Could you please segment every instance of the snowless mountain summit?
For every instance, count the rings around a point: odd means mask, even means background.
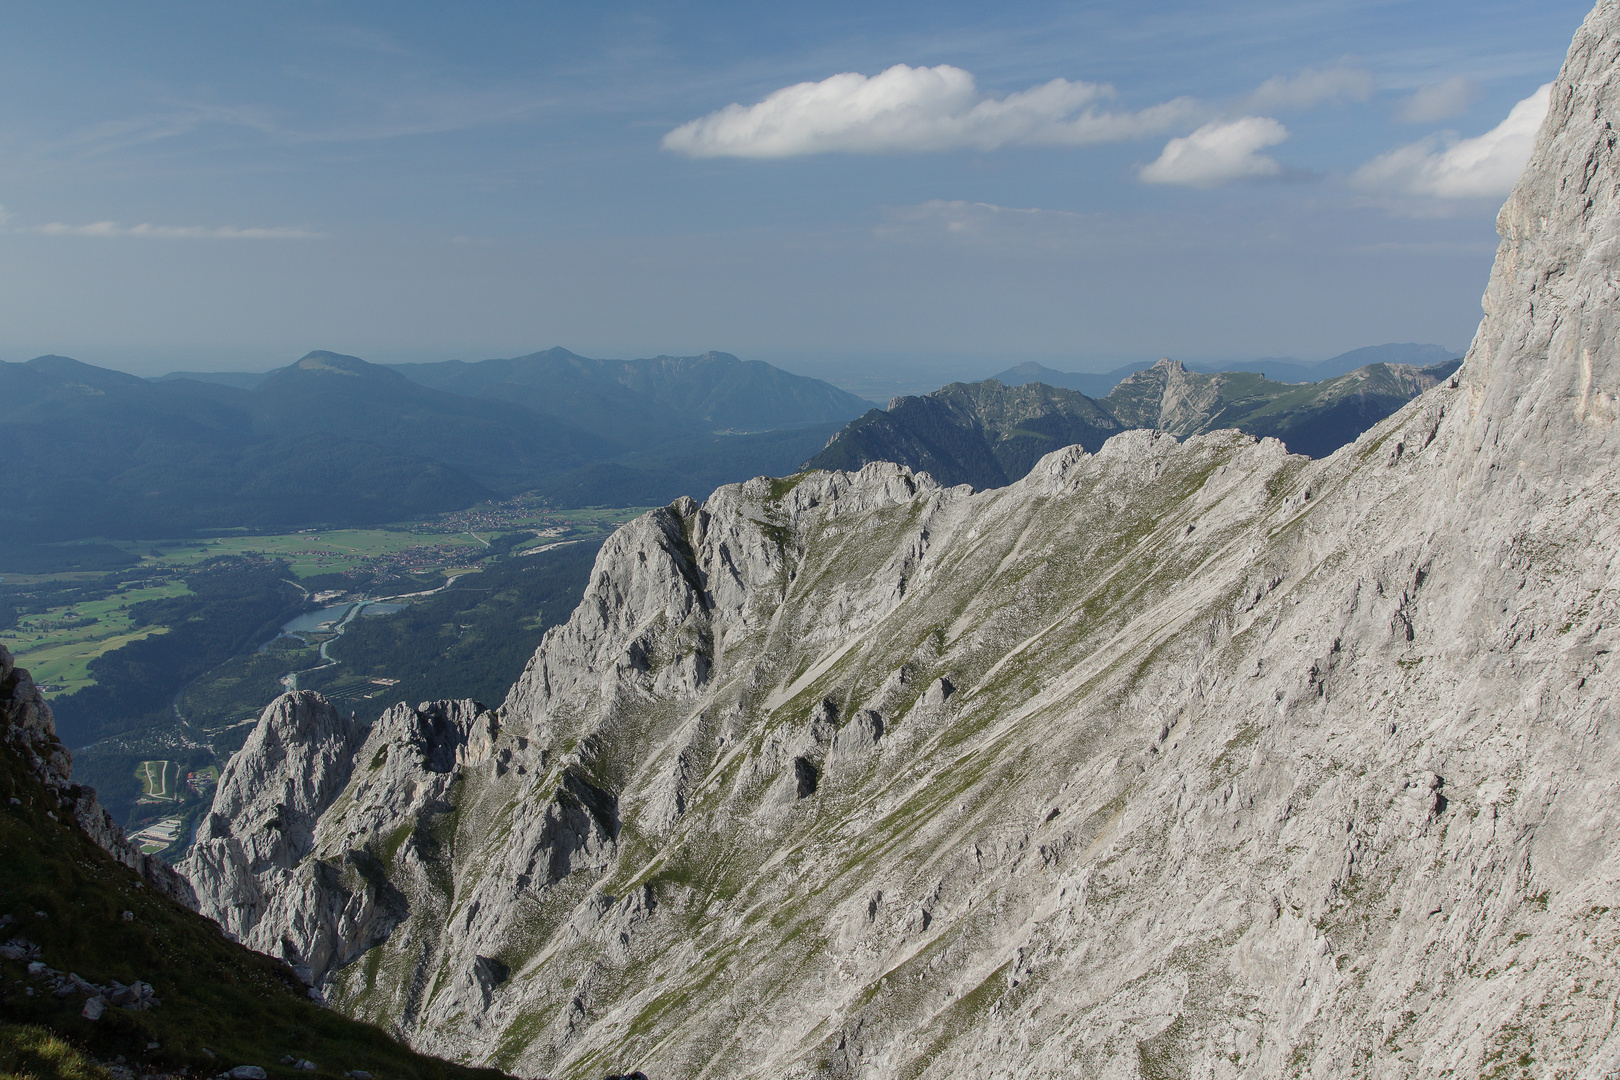
[[[1617,722],[1620,331],[1620,172],[1611,120],[1620,104],[1620,1],[1604,0],[1576,35],[1531,163],[1498,219],[1502,240],[1479,331],[1461,371],[1329,458],[1313,462],[1232,431],[1176,439],[1142,430],[1049,455],[1017,484],[972,495],[890,465],[737,485],[642,516],[608,542],[572,620],[550,633],[504,704],[399,705],[361,734],[305,699],[277,703],[227,774],[187,869],[204,908],[249,943],[306,965],[335,1007],[400,1031],[417,1047],[530,1075],[585,1076],[634,1067],[660,1077],[1607,1077],[1620,1067],[1620,729]],[[286,762],[314,762],[327,772],[308,784]]]

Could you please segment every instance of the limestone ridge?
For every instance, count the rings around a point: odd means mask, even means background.
[[[1093,399],[1080,392],[1034,382],[1006,386],[994,378],[977,383],[954,383],[926,395],[895,398],[886,410],[872,410],[843,428],[805,467],[854,470],[871,461],[893,461],[930,474],[947,486],[966,482],[979,489],[1002,486],[1025,475],[1045,453],[1075,443],[1095,452],[1108,437],[1128,428],[1157,429],[1184,436],[1233,427],[1259,437],[1278,437],[1294,451],[1322,458],[1453,374],[1460,360],[1425,368],[1378,362],[1317,383],[1281,384],[1254,372],[1191,373],[1180,362],[1164,359],[1119,381],[1105,397]]]
[[[977,383],[952,383],[928,395],[895,398],[885,410],[872,410],[843,428],[805,467],[854,471],[870,461],[893,461],[930,474],[948,485],[967,483],[979,488],[1000,487],[1024,475],[1044,453],[1075,443],[1095,452],[1110,437],[1124,428],[1101,403],[1075,391],[1036,383],[1008,387],[993,379]]]
[[[187,881],[161,860],[147,855],[126,839],[121,829],[99,803],[94,789],[71,783],[72,754],[56,737],[53,713],[26,669],[18,668],[8,650],[0,644],[0,733],[29,765],[31,773],[60,798],[60,807],[99,845],[165,895],[195,910],[198,902]]]
[[[701,507],[684,500],[632,522],[606,545],[571,622],[552,630],[500,709],[464,705],[424,752],[424,718],[449,705],[397,710],[374,726],[304,858],[336,869],[351,851],[374,857],[401,914],[379,946],[336,925],[348,963],[322,981],[335,1007],[398,1029],[417,1046],[533,1073],[581,1075],[632,1060],[653,1077],[1465,1076],[1537,1071],[1597,1080],[1619,1068],[1620,729],[1615,716],[1620,480],[1616,435],[1620,167],[1608,118],[1620,103],[1620,3],[1605,0],[1576,35],[1531,163],[1498,220],[1503,238],[1477,336],[1461,371],[1329,458],[1311,461],[1230,430],[1177,439],[1143,430],[1048,455],[1016,484],[974,494],[886,465],[722,488]]]
[[[1103,402],[1122,426],[1159,428],[1181,436],[1232,427],[1260,437],[1273,436],[1283,439],[1292,451],[1323,458],[1454,373],[1461,361],[1453,360],[1422,368],[1406,364],[1373,363],[1315,383],[1283,384],[1249,372],[1192,373],[1178,362],[1163,358],[1152,367],[1124,378]]]

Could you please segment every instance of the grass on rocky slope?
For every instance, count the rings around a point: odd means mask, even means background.
[[[284,964],[227,941],[213,923],[157,894],[64,819],[54,796],[32,775],[9,742],[0,741],[0,923],[0,943],[22,938],[38,946],[43,964],[99,984],[145,980],[162,1004],[144,1012],[109,1006],[97,1022],[80,1017],[87,995],[54,996],[44,979],[28,977],[26,960],[0,958],[0,1073],[93,1080],[78,1051],[107,1062],[122,1056],[132,1070],[215,1074],[239,1064],[261,1065],[273,1080],[339,1079],[347,1070],[362,1069],[384,1080],[501,1080],[499,1071],[469,1069],[412,1052],[377,1028],[348,1019],[308,1000],[305,989]],[[277,1064],[286,1054],[316,1062],[315,1073]]]
[[[45,1028],[32,1025],[0,1024],[0,1080],[110,1080],[108,1073],[73,1045]]]

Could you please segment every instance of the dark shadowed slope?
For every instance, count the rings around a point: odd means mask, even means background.
[[[977,384],[953,383],[927,396],[899,398],[888,411],[874,409],[855,421],[808,462],[808,467],[854,471],[870,461],[897,461],[928,472],[945,485],[966,483],[978,488],[999,487],[1027,473],[1040,456],[1067,445],[1080,444],[1093,451],[1122,428],[1097,402],[1078,392],[1035,383],[1009,388],[992,379]]]
[[[757,431],[845,421],[860,415],[870,404],[821,380],[795,375],[759,361],[743,361],[727,353],[711,352],[695,357],[661,357],[637,360],[598,360],[578,356],[565,349],[555,348],[521,357],[480,361],[393,365],[394,369],[425,386],[473,397],[514,402],[541,414],[559,417],[627,450],[645,449],[676,439],[704,436],[720,430]]]
[[[428,457],[464,472],[495,490],[513,492],[530,487],[536,477],[565,470],[603,456],[611,448],[602,440],[556,418],[541,418],[519,405],[503,400],[476,400],[419,386],[392,369],[350,356],[318,351],[272,374],[252,392],[254,428],[261,435],[340,434],[402,454]]]
[[[307,424],[281,431],[261,423],[252,391],[182,380],[159,384],[60,357],[42,357],[22,364],[0,364],[0,445],[6,446],[6,468],[0,475],[0,545],[18,545],[88,536],[158,536],[231,525],[263,528],[328,522],[356,524],[457,508],[487,496],[487,489],[470,477],[422,452],[402,452]]]
[[[174,536],[227,528],[269,530],[388,522],[460,508],[493,496],[544,488],[568,505],[641,504],[707,491],[761,472],[789,471],[824,442],[833,424],[856,416],[868,404],[824,383],[723,354],[638,361],[595,361],[556,350],[511,360],[407,366],[421,381],[356,357],[317,350],[289,366],[249,379],[167,377],[151,381],[54,355],[0,367],[0,441],[7,449],[7,471],[0,479],[0,566],[15,571],[52,561],[39,545],[74,539]]]

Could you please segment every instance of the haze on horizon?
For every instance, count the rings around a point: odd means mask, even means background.
[[[382,362],[515,355],[558,344],[592,357],[724,351],[824,377],[840,365],[895,366],[977,377],[1028,358],[1073,371],[1168,355],[1189,360],[1288,355],[1313,360],[1379,341],[1434,341],[1461,350],[1479,320],[1478,291],[1495,251],[1494,215],[1524,157],[1583,3],[1174,1],[1152,5],[1028,2],[985,11],[964,3],[827,4],[784,10],[737,4],[485,5],[448,10],[432,4],[15,5],[0,43],[0,284],[0,360],[53,352],[144,374],[182,368],[270,368],[322,347]]]

